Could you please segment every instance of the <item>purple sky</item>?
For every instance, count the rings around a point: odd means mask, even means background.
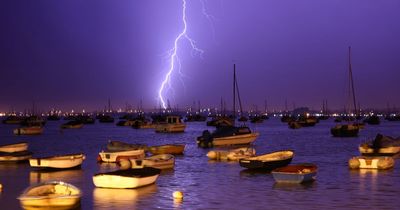
[[[183,78],[175,71],[172,75],[172,90],[165,92],[165,97],[181,108],[199,100],[204,105],[219,105],[222,96],[231,107],[232,71],[234,62],[236,64],[241,97],[246,109],[256,104],[261,110],[266,99],[270,109],[283,108],[287,99],[290,109],[294,105],[320,108],[323,99],[327,99],[330,108],[341,108],[347,104],[348,45],[352,45],[352,64],[357,98],[362,107],[373,107],[400,106],[400,57],[400,0],[377,1],[373,0],[333,0],[329,1],[313,0],[212,0],[204,1],[206,10],[214,18],[208,19],[202,14],[203,8],[200,0],[187,0],[188,35],[195,40],[198,47],[204,50],[203,58],[191,54],[190,44],[184,40],[179,43],[178,54],[181,60]],[[43,111],[53,107],[64,109],[102,109],[110,97],[114,107],[125,107],[125,102],[137,106],[142,98],[144,106],[150,108],[158,106],[158,90],[170,64],[166,52],[173,47],[174,39],[183,29],[181,0],[92,1],[50,0],[23,1],[3,0],[0,4],[0,98],[0,111],[20,110],[31,107],[33,100]]]

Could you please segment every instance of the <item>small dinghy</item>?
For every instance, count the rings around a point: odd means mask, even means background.
[[[85,155],[81,153],[77,153],[79,154],[72,154],[55,156],[39,158],[30,158],[29,160],[30,166],[35,168],[60,169],[67,169],[71,168],[80,167],[82,163],[85,158]]]
[[[21,143],[8,144],[4,145],[0,145],[0,152],[5,152],[10,153],[15,152],[19,152],[28,150],[28,143],[24,142],[19,142]]]
[[[146,149],[147,147],[146,145],[138,144],[133,144],[127,143],[120,141],[114,140],[110,140],[107,145],[107,150],[110,151],[121,151],[142,149]]]
[[[31,158],[32,156],[32,152],[25,150],[26,151],[14,152],[9,153],[7,152],[0,152],[0,162],[12,162],[25,161]]]
[[[258,156],[248,158],[240,159],[239,162],[240,166],[250,169],[256,169],[271,170],[288,165],[292,160],[294,153],[292,150],[285,150],[281,151],[278,151]]]
[[[78,207],[80,204],[81,193],[80,189],[70,184],[64,182],[56,181],[51,181],[32,186],[27,188],[18,198],[20,201],[21,206],[25,209],[70,209]]]
[[[395,161],[392,157],[378,156],[373,157],[372,155],[371,157],[365,156],[358,156],[350,159],[348,163],[350,168],[353,169],[373,169],[384,170],[389,169],[394,167]]]
[[[153,146],[149,147],[148,150],[148,151],[154,155],[161,154],[168,154],[179,155],[183,154],[185,148],[185,144],[166,144],[168,145]]]
[[[317,166],[314,164],[304,163],[306,164],[300,164],[290,165],[283,167],[275,169],[271,172],[276,182],[281,183],[300,183],[314,181],[316,178],[317,170]]]
[[[207,153],[207,157],[212,160],[226,160],[237,161],[240,159],[247,158],[255,156],[256,151],[255,150],[254,148],[242,147],[243,148],[239,148],[231,150],[214,150],[210,151]]]
[[[107,188],[137,188],[155,183],[161,171],[162,170],[150,167],[144,167],[142,168],[138,168],[123,170],[119,170],[111,172],[95,174],[93,177],[93,182],[96,187]]]
[[[175,161],[175,157],[173,155],[169,154],[161,154],[159,155],[154,155],[146,158],[142,160],[134,159],[123,159],[118,162],[121,168],[122,169],[137,168],[138,166],[151,167],[159,169],[169,169],[174,168]]]
[[[104,151],[100,152],[98,157],[98,161],[109,162],[117,162],[121,159],[142,159],[145,157],[145,153],[143,149],[133,149],[135,150],[117,151]]]

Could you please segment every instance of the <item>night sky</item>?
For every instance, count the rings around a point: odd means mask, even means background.
[[[178,54],[180,58],[182,76],[176,71],[172,74],[171,89],[164,93],[173,106],[183,108],[200,99],[201,104],[218,106],[222,96],[231,107],[233,63],[236,67],[241,97],[246,109],[256,105],[262,110],[266,99],[270,109],[283,109],[286,99],[289,106],[307,106],[316,109],[320,108],[323,99],[327,99],[330,108],[340,109],[347,104],[348,62],[348,46],[352,46],[352,63],[357,99],[362,107],[386,108],[388,102],[392,106],[400,106],[399,92],[400,88],[400,0],[333,0],[329,1],[313,0],[217,0],[210,1],[187,0],[187,33],[205,53],[201,56],[194,54],[186,40],[179,42]],[[183,29],[181,0],[150,0],[120,1],[98,0],[88,1],[56,0],[1,0],[0,5],[0,111],[21,110],[31,107],[33,100],[43,111],[54,107],[61,109],[90,110],[103,109],[109,97],[114,107],[125,107],[126,102],[136,107],[141,99],[145,108],[159,107],[158,90],[169,66],[167,51],[173,47],[174,39]]]

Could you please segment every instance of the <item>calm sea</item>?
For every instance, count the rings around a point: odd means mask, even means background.
[[[277,118],[273,118],[261,124],[249,124],[260,135],[253,146],[259,154],[286,149],[292,149],[296,152],[292,163],[311,162],[317,164],[319,168],[316,181],[310,184],[280,185],[275,183],[271,173],[251,173],[241,168],[237,162],[217,162],[209,161],[205,154],[210,150],[198,148],[194,139],[205,129],[214,129],[206,126],[204,122],[187,123],[186,132],[181,134],[159,134],[151,130],[136,130],[129,127],[118,127],[114,124],[102,124],[86,125],[81,129],[60,131],[59,126],[65,121],[50,121],[46,124],[44,134],[37,136],[14,136],[11,130],[17,126],[0,124],[0,144],[27,141],[34,155],[42,156],[81,152],[85,153],[87,157],[80,170],[73,170],[50,172],[43,172],[31,169],[28,163],[12,164],[0,164],[0,183],[4,186],[0,196],[0,209],[20,209],[19,201],[16,199],[25,188],[40,181],[57,180],[68,182],[80,188],[83,193],[81,209],[398,209],[400,190],[400,162],[391,170],[378,172],[373,170],[353,171],[348,169],[347,161],[353,156],[358,156],[358,144],[374,137],[378,133],[394,136],[400,136],[400,122],[384,122],[377,126],[367,125],[358,138],[332,138],[329,130],[334,124],[333,119],[322,121],[314,127],[291,130]],[[97,189],[92,182],[92,174],[117,169],[116,164],[100,164],[96,162],[96,157],[110,139],[150,145],[158,145],[172,143],[186,143],[185,154],[176,158],[176,165],[174,170],[162,172],[156,184],[138,189]],[[173,201],[172,193],[178,189],[185,194],[182,202]]]

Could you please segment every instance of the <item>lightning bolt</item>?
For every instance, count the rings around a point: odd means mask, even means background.
[[[165,109],[167,108],[165,99],[163,95],[164,91],[166,87],[172,88],[171,83],[170,85],[171,78],[173,71],[174,71],[176,67],[181,75],[181,64],[180,59],[177,53],[178,51],[178,45],[180,41],[184,40],[188,41],[192,49],[192,55],[195,53],[199,54],[201,58],[204,52],[203,50],[198,48],[196,45],[194,40],[188,36],[187,31],[186,7],[186,0],[182,0],[182,16],[183,28],[181,32],[179,33],[175,39],[174,43],[174,47],[168,51],[168,54],[170,63],[168,71],[164,78],[164,79],[161,84],[160,88],[158,92],[159,99],[163,108]]]

